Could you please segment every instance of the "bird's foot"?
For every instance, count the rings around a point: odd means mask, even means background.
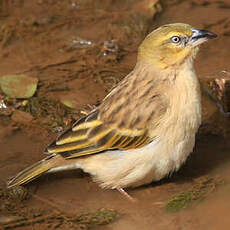
[[[131,196],[122,188],[116,188],[117,190],[118,191],[123,195],[130,201],[132,202],[136,202],[137,200]]]

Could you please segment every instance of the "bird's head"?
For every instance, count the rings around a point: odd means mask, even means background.
[[[185,61],[190,57],[194,57],[198,50],[199,45],[208,40],[217,37],[214,33],[208,32],[210,31],[196,29],[191,26],[187,24],[179,23],[175,23],[162,26],[155,30],[147,36],[140,46],[138,54],[138,61],[142,60],[153,64],[160,68],[166,68],[179,65]]]

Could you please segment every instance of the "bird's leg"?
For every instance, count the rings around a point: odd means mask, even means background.
[[[116,188],[117,190],[118,191],[123,195],[129,200],[132,202],[136,202],[136,199],[131,196],[122,188]]]

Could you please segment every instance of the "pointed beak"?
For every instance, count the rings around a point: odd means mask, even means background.
[[[188,44],[192,46],[192,47],[197,46],[210,39],[216,38],[217,36],[217,35],[211,32],[205,30],[201,30],[193,28],[192,31],[193,33],[188,42]]]

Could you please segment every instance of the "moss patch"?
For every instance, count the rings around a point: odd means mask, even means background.
[[[195,185],[189,190],[173,196],[166,204],[164,208],[166,209],[164,210],[171,212],[180,211],[180,210],[189,206],[196,201],[202,200],[207,197],[210,193],[214,191],[218,185],[223,184],[223,180],[219,178],[217,178],[205,177],[207,176],[200,178],[195,181]]]

